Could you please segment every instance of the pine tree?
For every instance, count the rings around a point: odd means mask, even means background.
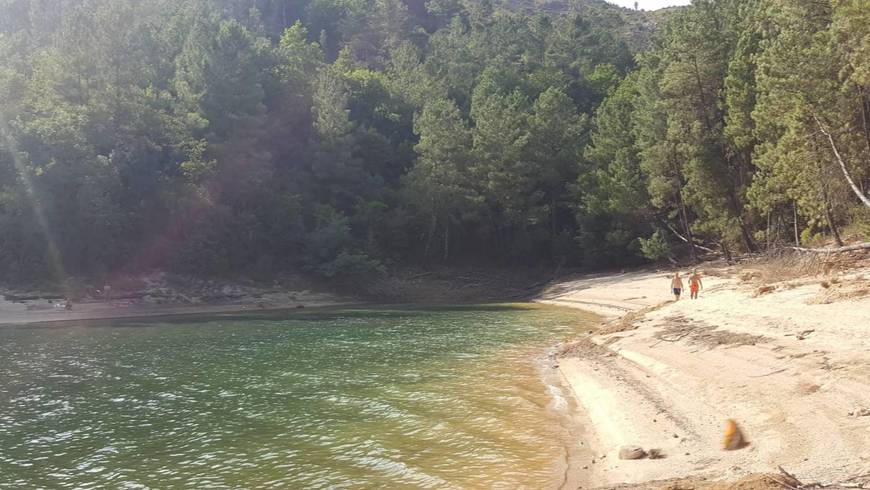
[[[416,164],[407,176],[407,197],[426,219],[425,243],[423,256],[427,258],[435,246],[434,241],[439,230],[442,236],[442,257],[446,262],[450,257],[451,227],[461,222],[463,213],[475,206],[479,199],[470,185],[468,169],[471,163],[471,133],[455,104],[448,100],[440,99],[428,104],[415,122],[415,130],[420,139],[415,149],[419,156]]]
[[[581,206],[577,216],[580,226],[580,244],[589,263],[599,263],[603,260],[614,263],[639,253],[637,238],[654,232],[648,223],[651,213],[647,188],[647,178],[641,167],[635,132],[634,117],[638,97],[637,76],[633,74],[624,79],[596,111],[593,120],[593,131],[584,155],[588,163],[588,170],[580,175],[577,190]]]

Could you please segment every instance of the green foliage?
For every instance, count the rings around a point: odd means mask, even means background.
[[[635,116],[638,94],[637,77],[633,75],[623,80],[621,84],[613,90],[608,98],[595,112],[591,139],[585,150],[585,156],[588,166],[578,179],[577,185],[574,189],[579,206],[577,216],[581,231],[579,235],[580,244],[590,262],[618,263],[627,261],[638,252],[636,238],[650,233],[648,222],[652,213],[647,186],[647,177],[642,169],[635,130]]]
[[[16,0],[0,2],[0,273],[13,280],[25,277],[61,279],[74,274],[100,275],[154,268],[178,268],[202,274],[252,274],[264,277],[277,270],[304,268],[328,277],[376,273],[384,263],[419,262],[561,263],[596,266],[627,264],[668,254],[665,232],[727,250],[754,250],[758,236],[772,242],[791,240],[795,209],[799,228],[837,236],[838,228],[865,220],[821,129],[831,133],[857,188],[870,190],[870,74],[866,1],[811,2],[760,0],[696,0],[691,7],[652,13],[631,12],[601,3],[579,2],[568,12],[554,4],[528,1],[400,0]]]
[[[348,218],[342,215],[334,209],[328,206],[322,206],[316,212],[316,220],[315,229],[307,235],[306,242],[307,258],[313,264],[325,263],[332,260],[349,247],[352,246],[353,240]]]
[[[328,278],[384,272],[379,261],[369,258],[366,254],[352,252],[355,244],[350,225],[350,220],[329,206],[321,206],[316,212],[316,225],[314,230],[308,234],[305,241],[306,259],[311,269]]]
[[[671,250],[669,245],[664,236],[664,234],[661,229],[657,229],[650,238],[646,239],[641,237],[638,239],[643,256],[652,261],[657,261],[669,257],[671,254]]]
[[[759,170],[750,190],[750,202],[755,208],[774,213],[796,206],[801,219],[809,227],[820,229],[826,228],[837,236],[839,227],[848,220],[848,208],[853,198],[833,154],[829,141],[821,133],[822,128],[835,135],[835,143],[846,161],[850,163],[852,178],[867,183],[867,167],[854,163],[866,160],[870,146],[870,129],[867,125],[866,85],[849,77],[853,68],[848,58],[867,35],[866,30],[840,30],[850,22],[834,22],[834,18],[861,18],[851,2],[839,2],[834,6],[823,3],[802,4],[789,2],[782,8],[767,5],[761,43],[764,48],[757,56],[757,102],[752,115],[760,142],[755,149],[753,160]]]
[[[334,259],[330,261],[319,265],[317,269],[318,273],[328,278],[369,277],[373,274],[382,274],[386,271],[379,261],[370,258],[364,254],[351,254],[343,252]]]

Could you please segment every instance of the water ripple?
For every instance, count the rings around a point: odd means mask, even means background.
[[[504,308],[372,311],[295,315],[254,319],[141,324],[133,328],[23,328],[0,331],[0,489],[27,488],[304,488],[491,488],[544,487],[560,478],[560,452],[567,436],[560,417],[567,403],[561,390],[542,381],[540,364],[534,358],[553,340],[583,330],[588,319],[561,310]]]

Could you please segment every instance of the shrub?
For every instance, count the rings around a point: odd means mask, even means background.
[[[385,272],[383,265],[379,261],[370,258],[364,254],[354,254],[343,252],[332,261],[321,264],[317,269],[318,273],[329,278],[335,278],[353,276],[361,276],[375,274],[379,275]]]
[[[660,229],[655,231],[649,239],[639,238],[639,240],[641,251],[644,257],[653,261],[658,261],[671,255],[671,248]]]

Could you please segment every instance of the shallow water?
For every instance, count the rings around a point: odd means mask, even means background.
[[[566,472],[566,445],[578,444],[567,415],[568,405],[543,358],[548,345],[584,330],[593,319],[574,310],[506,305],[483,307],[341,311],[114,324],[110,326],[46,328],[0,328],[0,488],[228,488],[557,488]]]

